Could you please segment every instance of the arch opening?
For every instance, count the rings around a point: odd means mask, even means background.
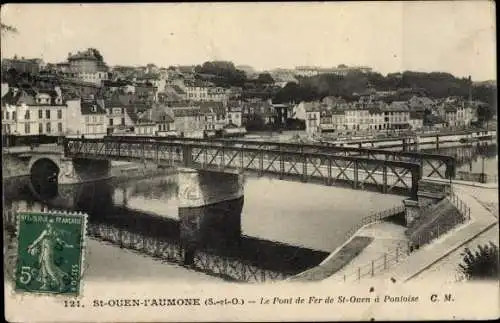
[[[48,158],[41,158],[36,161],[32,164],[30,171],[30,187],[35,194],[44,200],[56,197],[58,193],[58,177],[60,170],[59,166],[52,160]]]

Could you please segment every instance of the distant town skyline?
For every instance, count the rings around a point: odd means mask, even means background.
[[[108,65],[144,65],[151,63],[161,66],[201,64],[206,61],[217,60],[231,61],[236,65],[248,65],[260,71],[301,66],[333,67],[343,63],[349,66],[368,66],[383,74],[406,71],[447,72],[459,77],[471,76],[474,81],[496,80],[496,46],[494,3],[487,1],[464,1],[460,2],[300,3],[137,4],[10,4],[2,6],[1,15],[2,23],[15,27],[19,32],[2,35],[2,58],[22,57],[39,58],[52,63],[65,61],[69,53],[92,47],[100,51]]]

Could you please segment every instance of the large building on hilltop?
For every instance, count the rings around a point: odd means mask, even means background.
[[[81,81],[92,83],[99,85],[104,81],[109,79],[109,69],[98,50],[91,48],[84,51],[79,51],[75,54],[69,53],[67,58],[68,64],[68,71],[65,73],[68,77],[77,79]]]

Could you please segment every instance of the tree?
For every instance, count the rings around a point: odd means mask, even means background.
[[[5,32],[18,33],[17,29],[15,27],[1,23],[0,22],[1,32],[3,33]]]
[[[321,97],[320,93],[318,93],[317,89],[310,85],[306,84],[298,84],[294,82],[289,82],[281,89],[274,95],[273,102],[280,103],[285,103],[307,101],[312,101],[320,99]]]
[[[262,130],[266,130],[267,126],[264,119],[261,115],[257,114],[253,114],[248,116],[248,119],[245,126],[248,131]]]
[[[245,84],[246,80],[246,75],[243,71],[236,69],[233,63],[228,61],[210,61],[203,63],[203,65],[195,67],[196,77],[199,79],[208,79],[216,85],[223,87],[229,87],[234,86],[241,87]]]
[[[489,244],[482,245],[478,245],[478,250],[472,252],[468,247],[461,255],[463,258],[463,263],[459,264],[459,269],[465,276],[469,280],[492,279],[499,279],[499,259],[498,246],[490,241]]]
[[[272,84],[274,83],[274,79],[272,77],[269,73],[260,73],[258,76],[257,81],[258,83],[265,84]]]

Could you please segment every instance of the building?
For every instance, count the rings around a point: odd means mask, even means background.
[[[208,97],[209,87],[205,86],[194,86],[189,85],[191,86],[186,86],[186,97],[188,100],[195,101],[208,101]]]
[[[18,74],[25,73],[33,74],[37,74],[46,66],[42,59],[38,58],[30,59],[26,59],[23,57],[19,58],[15,56],[11,59],[2,59],[1,65],[2,73],[5,73],[13,68]]]
[[[200,106],[181,103],[177,104],[171,104],[169,105],[173,112],[174,126],[175,131],[182,137],[195,137],[202,138],[204,133],[205,128],[205,122],[204,115],[202,114]]]
[[[298,104],[294,105],[292,109],[292,117],[296,119],[302,120],[306,120],[306,104],[308,104],[304,101],[303,101]]]
[[[63,102],[62,94],[60,88],[55,88],[50,90],[33,88],[23,88],[11,87],[8,93],[2,97],[2,133],[7,134],[21,136],[47,135],[50,136],[62,136],[66,134],[67,126],[67,111],[66,106]]]
[[[225,89],[221,87],[209,87],[208,90],[208,96],[207,101],[220,102],[227,104],[228,100],[229,100],[229,93],[230,91]]]
[[[208,85],[197,84],[191,85],[186,86],[185,90],[187,99],[193,101],[210,102],[208,101],[217,102],[221,102],[226,103],[229,99],[229,91],[221,87],[216,87]]]
[[[280,127],[284,127],[287,123],[287,120],[292,117],[293,111],[293,106],[291,106],[287,104],[273,104],[272,107],[274,110],[275,116],[276,116],[275,120],[275,124]]]
[[[75,136],[96,137],[104,137],[107,133],[108,119],[103,100],[84,99],[67,100],[68,114],[67,123],[68,129],[67,134]]]
[[[200,111],[203,116],[204,120],[204,130],[220,130],[229,122],[226,118],[226,111],[224,105],[220,102],[200,102],[196,104],[200,107]]]
[[[428,114],[424,120],[424,126],[440,129],[441,128],[443,128],[447,126],[447,122],[440,116],[438,115]]]
[[[353,72],[364,73],[364,74],[372,72],[372,68],[364,66],[347,66],[341,63],[339,66],[331,68],[325,68],[314,66],[302,66],[296,67],[294,71],[294,75],[299,76],[306,77],[310,77],[322,74],[332,74],[340,76],[344,76],[348,74]]]
[[[242,122],[242,109],[241,105],[237,104],[239,105],[228,105],[227,116],[228,124],[232,124],[238,127],[241,127],[243,123]]]
[[[443,108],[443,112],[441,116],[446,122],[448,126],[452,127],[456,127],[457,125],[457,107],[453,106],[448,106],[448,105]]]
[[[368,130],[370,123],[370,116],[368,108],[364,105],[359,103],[348,104],[345,110],[345,124],[348,130],[358,131],[363,130]]]
[[[108,120],[107,131],[109,133],[124,132],[129,131],[134,128],[136,122],[138,118],[137,114],[134,110],[133,105],[125,100],[126,96],[115,96],[105,101],[105,105],[107,113]]]
[[[275,112],[271,103],[270,100],[250,99],[250,100],[242,102],[241,107],[241,111],[242,125],[248,126],[249,120],[262,119],[264,124],[274,124],[276,117]]]
[[[155,104],[152,108],[140,114],[138,118],[137,122],[134,128],[134,132],[136,135],[147,136],[177,136],[173,115],[173,110],[167,106],[162,104]]]
[[[384,129],[385,119],[384,110],[384,106],[372,105],[368,107],[369,117],[369,121],[368,130],[373,131],[379,131]]]
[[[410,127],[409,121],[410,117],[410,109],[406,101],[395,101],[385,108],[384,113],[384,121],[386,125],[386,129],[394,130],[407,129]]]
[[[334,132],[335,128],[333,122],[333,111],[330,109],[322,109],[320,112],[320,121],[319,128],[318,130],[322,133],[330,132]]]
[[[306,133],[310,135],[316,134],[316,133],[320,132],[320,126],[321,112],[321,106],[319,102],[300,102],[303,103],[303,108],[305,113],[305,117]]]
[[[435,107],[435,102],[431,99],[427,97],[423,96],[419,96],[413,95],[408,101],[407,103],[411,110],[424,110],[426,109],[430,111],[431,110]]]
[[[85,99],[90,99],[98,97],[102,95],[102,87],[96,84],[83,81],[76,79],[63,79],[60,83],[61,88],[64,96],[71,94],[77,97]]]
[[[425,112],[421,110],[419,111],[412,110],[411,112],[410,110],[409,118],[410,128],[413,130],[420,130],[423,128],[424,124],[424,120]]]
[[[339,132],[347,129],[347,125],[345,124],[346,120],[345,115],[345,111],[342,109],[335,109],[333,110],[332,111],[332,123],[333,129],[335,132]]]
[[[67,73],[69,77],[78,79],[85,82],[101,85],[102,81],[110,79],[109,70],[102,57],[96,49],[89,48],[87,50],[73,54],[69,53],[68,57],[69,71]]]
[[[299,76],[306,77],[310,77],[315,76],[320,74],[320,68],[311,66],[299,66],[295,68],[294,75]]]

